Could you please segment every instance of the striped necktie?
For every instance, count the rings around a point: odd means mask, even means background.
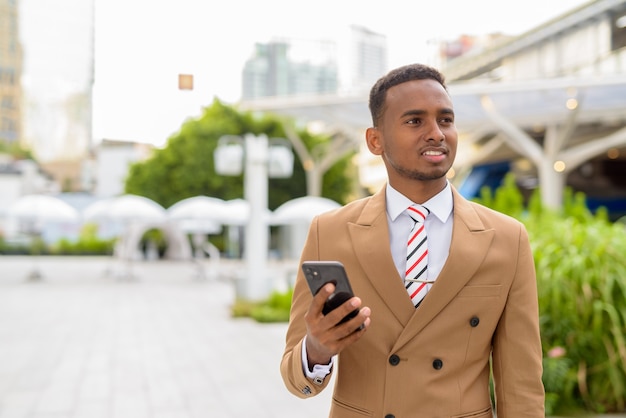
[[[407,243],[407,252],[405,282],[405,286],[410,297],[415,307],[419,307],[431,284],[427,280],[428,253],[426,232],[424,223],[426,218],[430,212],[426,207],[416,204],[407,208],[407,212],[414,222]]]

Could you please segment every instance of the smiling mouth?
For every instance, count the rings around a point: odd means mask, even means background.
[[[422,154],[426,156],[440,156],[445,154],[444,151],[438,150],[428,150],[422,153]]]

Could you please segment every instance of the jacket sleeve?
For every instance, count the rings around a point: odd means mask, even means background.
[[[498,418],[544,418],[544,411],[545,393],[542,381],[542,354],[538,313],[538,300],[536,276],[532,252],[525,227],[520,224],[519,240],[516,273],[509,292],[507,304],[498,324],[493,341],[493,371]]]
[[[281,375],[288,390],[293,394],[302,398],[314,396],[321,392],[329,383],[332,372],[322,381],[315,381],[307,377],[303,369],[301,353],[303,340],[306,335],[306,326],[304,318],[312,299],[312,295],[300,268],[299,267],[293,295],[290,317],[286,338],[286,344],[280,367]],[[319,260],[317,224],[319,218],[315,218],[310,225],[309,232],[299,261]]]

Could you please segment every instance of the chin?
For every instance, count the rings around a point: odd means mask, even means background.
[[[439,173],[434,173],[416,172],[412,172],[407,176],[405,176],[413,180],[424,181],[436,181],[442,179],[440,178],[445,178],[446,174],[445,171],[443,174]]]

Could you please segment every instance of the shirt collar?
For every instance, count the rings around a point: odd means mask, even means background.
[[[430,211],[430,213],[435,215],[444,224],[451,214],[453,209],[453,200],[451,187],[449,182],[446,182],[445,188],[422,205],[427,207]],[[399,192],[387,183],[386,188],[386,192],[387,212],[393,222],[402,213],[410,206],[415,203]]]

